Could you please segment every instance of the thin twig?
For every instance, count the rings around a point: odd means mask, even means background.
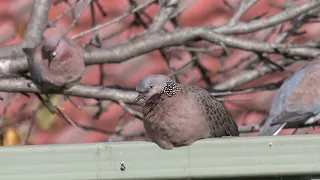
[[[25,145],[28,145],[29,143],[29,139],[31,135],[32,130],[36,121],[36,111],[33,111],[32,114],[31,121],[31,125],[30,123],[26,138],[25,139]]]
[[[121,100],[116,100],[116,104],[117,102],[124,110],[125,111],[127,112],[134,117],[135,117],[141,120],[143,119],[143,115],[139,112],[134,110],[129,107]]]
[[[144,9],[154,3],[157,0],[148,0],[148,1],[144,3],[138,7],[131,10],[129,12],[125,13],[117,18],[114,19],[110,21],[103,24],[100,24],[92,28],[80,33],[79,34],[72,37],[71,39],[77,39],[82,37],[86,35],[87,34],[97,31],[110,25],[116,23],[129,16],[133,13],[138,12]]]

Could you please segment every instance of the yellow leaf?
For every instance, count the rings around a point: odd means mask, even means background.
[[[23,38],[24,35],[27,27],[27,24],[18,24],[17,27],[17,32],[20,37]]]
[[[15,129],[13,128],[9,128],[4,132],[3,137],[3,146],[8,146],[21,145],[21,139],[19,135]]]
[[[52,114],[47,108],[45,105],[41,104],[41,105],[38,110],[36,115],[39,124],[42,129],[49,129],[52,125],[56,116],[56,114]],[[56,95],[51,95],[50,94],[49,99],[53,104],[57,104],[58,103],[58,99]],[[47,99],[44,95],[40,95],[45,99]]]

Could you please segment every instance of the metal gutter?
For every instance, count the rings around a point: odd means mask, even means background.
[[[175,148],[174,150],[163,150],[153,143],[149,142],[122,142],[77,144],[43,145],[0,147],[0,180],[6,180],[30,179],[37,180],[64,180],[71,179],[80,180],[103,179],[162,179],[171,178],[175,179],[202,178],[265,177],[293,176],[312,175],[320,174],[320,135],[293,135],[287,136],[249,137],[208,139],[199,141],[188,147]]]

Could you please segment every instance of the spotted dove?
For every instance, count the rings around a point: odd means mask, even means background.
[[[259,136],[273,135],[277,135],[284,127],[296,127],[303,124],[312,124],[316,122],[320,119],[320,60],[314,60],[307,65],[302,68],[295,73],[283,83],[279,90],[273,99],[271,106],[268,117],[259,132]]]
[[[176,83],[165,75],[148,75],[141,79],[137,84],[136,89],[139,94],[135,100],[137,103],[140,99],[144,99],[142,110],[144,119],[143,123],[147,134],[157,145],[163,149],[169,150],[175,147],[187,146],[198,140],[212,137],[233,136],[239,136],[238,127],[231,115],[225,108],[223,104],[213,97],[210,93],[203,89],[194,85],[180,84]]]
[[[23,48],[24,53],[27,55],[28,63],[28,68],[30,72],[31,78],[40,88],[40,89],[45,91],[53,89],[56,90],[64,87],[68,87],[78,82],[81,78],[84,72],[85,66],[83,59],[83,50],[72,41],[60,35],[56,34],[52,34],[44,37],[42,42],[35,48]]]

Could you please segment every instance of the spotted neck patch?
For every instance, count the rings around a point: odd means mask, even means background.
[[[170,97],[177,94],[181,89],[180,85],[174,82],[173,80],[169,79],[166,83],[165,87],[164,87],[162,92],[168,96]]]

